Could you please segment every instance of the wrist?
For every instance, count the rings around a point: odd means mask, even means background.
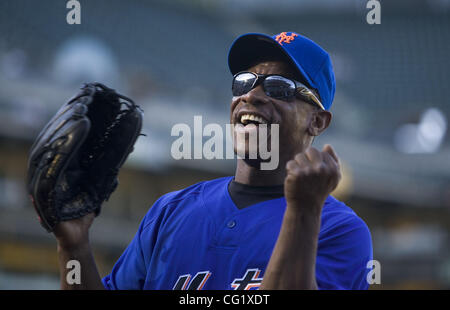
[[[300,216],[313,218],[316,217],[320,218],[324,202],[318,199],[313,199],[309,200],[287,200],[287,205],[286,212]]]
[[[290,208],[288,207],[285,212],[283,221],[283,225],[286,225],[286,227],[291,227],[291,233],[295,234],[299,234],[303,236],[302,238],[310,238],[316,239],[320,231],[321,219],[321,213],[304,210],[299,210],[296,208]]]
[[[88,239],[74,243],[72,242],[65,242],[67,241],[57,239],[57,248],[58,252],[72,253],[75,254],[84,252],[89,250],[90,248],[89,240]]]
[[[286,219],[292,222],[297,222],[295,223],[303,225],[308,224],[320,224],[321,214],[321,212],[316,210],[302,210],[295,207],[289,207],[289,205],[286,209],[284,216]]]

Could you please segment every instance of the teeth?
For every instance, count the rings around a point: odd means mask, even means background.
[[[247,124],[248,122],[249,121],[253,121],[257,122],[261,124],[266,124],[267,122],[261,117],[249,114],[244,114],[243,116],[242,114],[240,121],[242,122],[240,123]]]

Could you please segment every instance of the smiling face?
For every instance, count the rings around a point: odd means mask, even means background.
[[[257,130],[259,125],[267,123],[270,134],[270,124],[279,124],[279,158],[280,162],[279,167],[284,168],[286,162],[292,159],[296,154],[305,151],[311,144],[314,136],[319,135],[328,125],[331,119],[331,112],[321,110],[297,96],[289,101],[271,98],[265,94],[262,85],[260,84],[247,93],[240,96],[233,97],[231,105],[231,123],[234,124],[234,135],[245,133],[250,133],[254,130]],[[294,79],[295,75],[292,69],[285,63],[281,61],[263,61],[245,70],[259,74],[275,74],[283,76],[290,79]],[[237,154],[245,154],[248,159],[249,146],[247,138],[243,143],[235,143],[234,150]],[[250,166],[254,167],[262,160],[248,160],[243,160]],[[267,145],[271,146],[270,139],[276,138],[269,135]]]

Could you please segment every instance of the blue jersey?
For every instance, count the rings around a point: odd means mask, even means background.
[[[107,289],[212,289],[216,290],[239,289],[258,289],[279,234],[287,202],[284,197],[261,202],[239,210],[229,196],[228,185],[233,177],[227,177],[196,184],[185,189],[167,194],[158,199],[143,219],[134,238],[114,266],[110,274],[103,278],[102,282]],[[323,207],[316,265],[316,278],[319,289],[368,289],[368,283],[366,279],[369,269],[366,268],[368,261],[372,260],[372,246],[370,233],[365,223],[345,204],[329,195]]]

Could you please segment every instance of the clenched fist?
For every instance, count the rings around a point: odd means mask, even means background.
[[[304,153],[297,154],[294,159],[288,162],[286,166],[287,171],[287,175],[285,179],[285,196],[288,206],[303,208],[310,208],[304,211],[321,212],[321,209],[328,195],[336,188],[341,177],[339,160],[333,148],[329,145],[324,145],[322,152],[312,147],[308,148]]]

